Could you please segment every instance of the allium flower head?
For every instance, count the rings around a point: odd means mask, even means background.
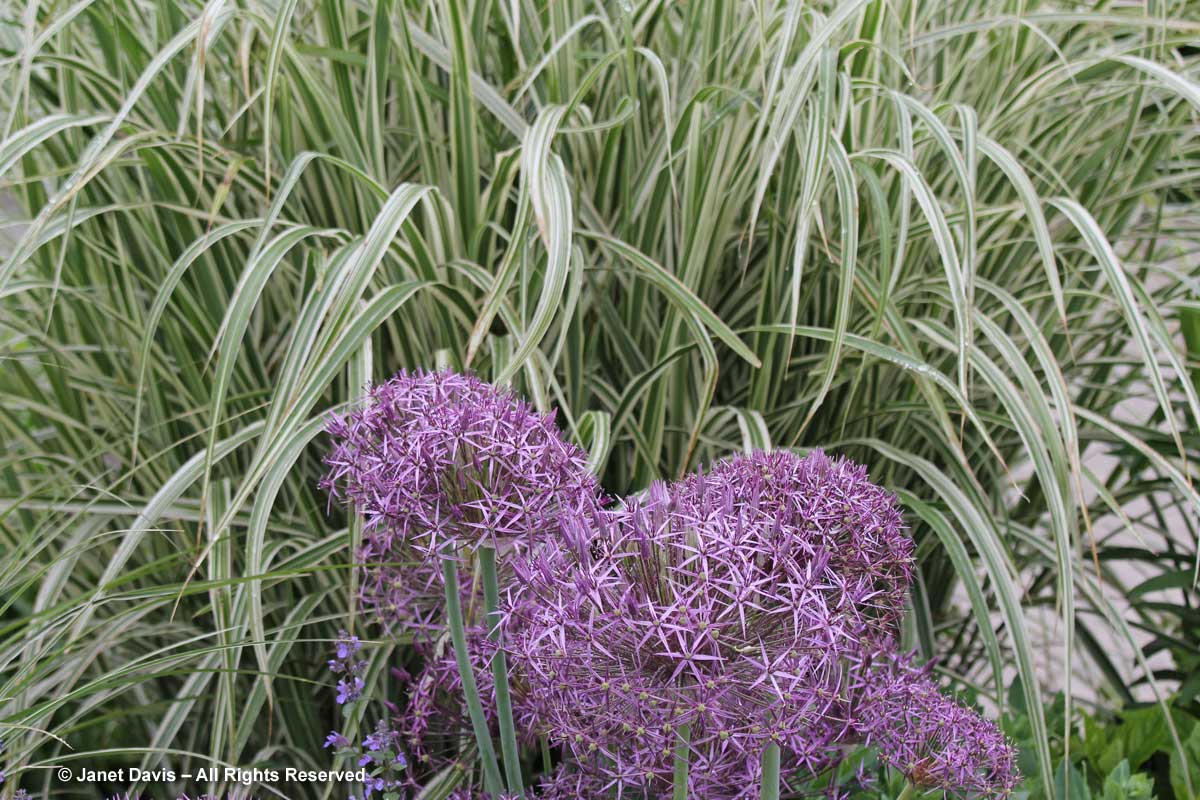
[[[362,562],[387,566],[367,568],[363,588],[364,600],[388,618],[404,620],[412,628],[436,627],[441,591],[437,570],[429,566],[445,548],[473,547],[483,542],[535,540],[555,531],[560,514],[582,510],[597,501],[597,485],[587,469],[584,451],[564,441],[551,415],[541,415],[511,394],[474,377],[448,371],[428,372],[403,372],[371,389],[366,403],[346,416],[333,418],[327,427],[335,445],[326,460],[330,470],[322,483],[332,497],[348,501],[365,519]]]
[[[434,770],[448,765],[445,744],[472,727],[463,699],[462,682],[454,654],[444,636],[434,641],[419,641],[413,646],[421,661],[421,668],[396,679],[406,700],[403,707],[396,713],[394,723],[401,740],[414,762]],[[499,736],[495,688],[491,665],[499,645],[488,637],[486,627],[481,624],[466,627],[468,650],[486,722],[494,737]],[[537,747],[541,701],[530,693],[530,686],[511,664],[508,671],[517,738],[522,745]],[[450,760],[457,756],[451,751]]]
[[[552,772],[539,777],[536,787],[527,787],[526,796],[538,800],[599,800],[613,796],[611,788],[566,764],[561,764]],[[515,800],[517,795],[505,792],[495,798],[478,786],[461,785],[448,796],[446,800]]]
[[[862,671],[862,683],[849,716],[863,741],[876,747],[883,762],[899,770],[917,787],[993,796],[1008,796],[1018,780],[1014,750],[996,725],[942,693],[928,675],[928,669],[915,667],[910,656],[902,656],[872,665]]]
[[[674,748],[683,725],[690,727],[691,792],[710,798],[753,796],[761,750],[772,741],[781,745],[793,770],[816,770],[848,728],[840,713],[844,667],[888,641],[901,615],[910,577],[911,546],[892,495],[869,482],[862,467],[815,452],[804,459],[783,451],[734,458],[671,486],[655,484],[646,495],[593,518],[577,515],[565,524],[565,549],[533,556],[523,568],[527,590],[512,608],[509,640],[515,665],[528,677],[545,729],[579,760],[626,786],[638,786],[654,797],[669,791]]]

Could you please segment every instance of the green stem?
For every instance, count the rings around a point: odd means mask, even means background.
[[[445,550],[442,561],[447,611],[447,619],[464,694],[482,764],[485,788],[494,798],[504,792],[494,748],[483,711],[468,652],[462,610],[459,595],[459,586],[456,560]]]
[[[509,791],[523,798],[524,794],[519,753],[511,704],[510,686],[508,678],[506,655],[499,641],[498,611],[499,607],[498,586],[496,567],[496,554],[493,547],[485,545],[479,548],[480,565],[483,581],[489,638],[498,645],[492,664],[497,713],[503,757],[504,771]]]
[[[910,800],[918,795],[915,786],[910,782],[906,782],[905,787],[896,800]]]
[[[761,800],[778,800],[780,796],[780,749],[778,744],[773,742],[767,746],[762,755],[762,772],[760,796]]]
[[[686,800],[688,796],[688,781],[690,750],[690,724],[685,723],[676,730],[677,738],[674,755],[673,786],[673,800]]]

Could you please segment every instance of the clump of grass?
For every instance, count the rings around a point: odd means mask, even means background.
[[[87,2],[0,8],[0,187],[21,206],[0,256],[0,427],[0,719],[17,783],[62,792],[40,767],[70,757],[96,763],[296,761],[320,763],[332,702],[316,689],[329,641],[354,620],[356,521],[328,517],[317,486],[324,416],[399,367],[467,367],[562,412],[562,423],[611,491],[633,491],[743,448],[825,446],[851,455],[902,497],[918,546],[910,643],[1000,704],[1014,675],[1025,685],[1039,782],[1052,777],[1032,617],[1045,607],[1058,618],[1053,669],[1069,701],[1081,688],[1104,704],[1165,697],[1200,644],[1183,623],[1197,563],[1196,228],[1197,10],[1189,3],[1078,10],[1032,4],[625,2],[218,2]],[[370,648],[369,680],[384,683],[403,641]],[[1145,659],[1143,630],[1176,656],[1158,675]],[[1099,678],[1071,682],[1084,664]]]

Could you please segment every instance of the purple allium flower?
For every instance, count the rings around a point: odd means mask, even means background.
[[[526,591],[510,609],[508,635],[515,667],[525,675],[540,703],[534,716],[582,764],[615,781],[655,796],[669,792],[675,742],[682,725],[690,726],[691,794],[714,798],[753,796],[762,749],[779,742],[793,774],[810,774],[827,763],[830,751],[848,731],[841,710],[845,666],[886,644],[901,617],[910,577],[911,541],[905,534],[894,497],[868,481],[865,469],[843,459],[833,460],[818,451],[803,459],[784,451],[733,458],[671,486],[655,484],[645,496],[591,519],[577,514],[564,524],[565,548],[533,554],[522,568]]]
[[[607,785],[586,774],[573,769],[568,764],[560,764],[551,774],[539,776],[537,785],[526,789],[526,796],[538,800],[597,800],[614,796],[613,787]],[[515,800],[516,794],[503,793],[494,798],[480,787],[472,785],[461,785],[448,795],[447,800]],[[622,796],[637,797],[627,792]]]
[[[471,723],[463,700],[462,685],[454,655],[444,642],[418,642],[413,645],[423,663],[421,671],[400,684],[406,700],[405,708],[395,717],[396,729],[407,750],[417,762],[427,767],[439,768],[457,755],[442,753],[443,744],[471,728]],[[492,673],[488,666],[496,650],[495,643],[489,640],[482,624],[467,628],[468,649],[487,721],[494,734],[498,734]],[[517,723],[518,736],[523,733],[521,724]]]
[[[444,545],[472,547],[484,542],[542,539],[556,531],[559,515],[588,508],[597,502],[597,484],[587,469],[585,452],[564,440],[551,415],[541,415],[515,396],[472,376],[449,372],[403,372],[371,389],[366,404],[344,417],[334,417],[327,427],[335,445],[325,461],[331,469],[322,482],[332,498],[348,500],[364,517],[365,529],[360,559],[366,564],[362,598],[387,620],[402,620],[410,630],[440,629],[441,591],[440,574],[433,564]]]
[[[406,784],[416,794],[428,776],[437,774],[462,761],[457,744],[472,726],[464,703],[461,679],[453,653],[443,637],[437,640],[417,640],[412,646],[420,661],[420,667],[409,670],[392,670],[404,701],[402,706],[387,704],[391,713],[391,725],[407,755],[397,768],[402,769],[411,762],[412,770],[406,775]],[[487,723],[494,738],[499,735],[491,661],[498,649],[497,643],[489,639],[484,625],[476,624],[467,627],[468,648]],[[538,744],[536,732],[542,728],[536,715],[538,704],[530,695],[530,686],[510,667],[509,673],[518,739],[523,745],[534,747]],[[599,792],[577,795],[566,792],[550,796],[550,784],[544,782],[536,797],[557,800],[604,796]],[[368,755],[362,766],[372,762]]]
[[[928,675],[929,667],[915,667],[911,656],[901,656],[867,667],[850,716],[863,740],[877,748],[883,762],[899,770],[916,786],[987,795],[1004,796],[1010,793],[1018,779],[1014,750],[996,725],[942,693]]]

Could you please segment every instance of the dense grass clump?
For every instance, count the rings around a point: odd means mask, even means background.
[[[632,493],[742,450],[822,447],[858,460],[899,497],[916,545],[905,643],[1009,722],[1031,793],[1054,794],[1055,775],[1097,783],[1122,760],[1153,775],[1160,798],[1200,792],[1200,654],[1196,604],[1200,356],[1200,136],[1200,6],[1193,2],[1083,5],[1023,3],[444,0],[438,2],[83,0],[0,5],[0,201],[0,289],[0,767],[9,775],[1,790],[91,797],[141,787],[61,784],[47,765],[103,767],[285,764],[324,769],[334,704],[324,665],[340,627],[364,636],[364,683],[378,697],[398,695],[389,669],[415,657],[406,641],[363,626],[356,604],[361,526],[319,491],[327,416],[397,369],[453,367],[514,388],[556,421],[609,492]],[[1143,715],[1157,745],[1104,755],[1102,722],[1133,726]],[[341,733],[352,739],[375,722],[356,710]],[[289,797],[324,797],[325,784],[294,784]]]

